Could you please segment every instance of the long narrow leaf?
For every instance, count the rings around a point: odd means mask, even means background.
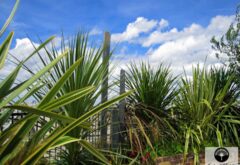
[[[15,4],[8,18],[3,26],[0,31],[0,38],[10,23],[13,17],[14,16],[19,4],[19,0],[16,0]]]
[[[0,81],[0,101],[6,96],[11,93],[10,90],[15,81],[21,67],[21,65],[19,65],[19,66],[14,69],[16,70],[14,70],[5,78],[4,79],[1,83]]]
[[[50,150],[51,149],[55,149],[53,148],[59,147],[65,145],[69,143],[80,141],[80,139],[75,138],[68,136],[62,136],[64,137],[60,137],[49,149]]]
[[[109,164],[109,162],[104,155],[95,148],[89,143],[85,140],[80,140],[79,142],[81,145],[82,146],[87,150],[93,155],[104,163],[107,164]]]
[[[3,108],[8,108],[14,110],[16,109],[30,113],[32,113],[38,115],[47,117],[58,120],[69,123],[75,120],[74,118],[69,117],[57,114],[58,113],[44,111],[39,109],[27,106],[21,105],[15,105],[11,106],[7,106]]]
[[[58,108],[68,104],[79,99],[80,98],[91,93],[95,90],[95,87],[93,87],[89,86],[91,87],[86,87],[82,89],[77,90],[64,95],[64,96],[61,97],[51,101],[51,102],[48,103],[43,106],[39,106],[40,109],[41,107],[41,109],[50,111]]]
[[[8,53],[12,40],[14,34],[12,31],[4,41],[0,47],[0,70],[3,66]]]

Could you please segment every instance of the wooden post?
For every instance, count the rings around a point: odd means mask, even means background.
[[[126,101],[125,98],[121,100],[119,104],[119,112],[120,130],[121,134],[119,134],[119,139],[120,143],[123,143],[124,141],[124,139],[123,132],[127,131],[125,129],[125,127],[124,122],[125,124],[124,118],[126,105]],[[120,74],[120,94],[121,94],[125,93],[126,89],[125,91],[126,83],[126,77],[125,70],[121,69]]]
[[[123,99],[119,102],[119,106],[117,110],[113,110],[112,113],[112,148],[115,149],[119,149],[117,148],[121,147],[121,143],[124,142],[124,136],[122,136],[123,132],[125,131],[124,126],[124,122],[125,104],[125,99]],[[120,94],[126,93],[125,92],[125,71],[122,69],[121,68],[120,75]]]
[[[107,69],[104,77],[102,85],[102,89],[101,102],[103,103],[107,101],[108,99],[108,72],[109,62],[105,63],[107,58],[108,59],[109,59],[110,53],[110,34],[109,32],[105,32],[104,35],[104,43],[103,62],[107,65]],[[104,148],[108,147],[107,146],[107,118],[106,120],[107,115],[107,111],[105,109],[101,114],[101,142]]]
[[[126,93],[125,92],[125,80],[126,82],[125,70],[121,69],[120,74],[120,94]],[[119,107],[121,111],[124,111],[125,107],[125,99],[124,99],[120,101],[120,103]]]

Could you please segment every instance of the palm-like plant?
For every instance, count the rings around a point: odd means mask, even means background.
[[[73,73],[66,82],[62,86],[57,93],[56,98],[61,97],[66,94],[89,86],[93,86],[95,87],[94,91],[90,94],[80,98],[73,102],[67,105],[63,106],[56,111],[67,117],[76,118],[80,117],[99,104],[98,100],[104,89],[101,87],[103,82],[105,78],[108,73],[108,64],[111,54],[103,60],[103,54],[105,50],[104,45],[99,48],[89,47],[88,38],[87,34],[82,33],[78,33],[73,39],[69,40],[65,40],[64,37],[62,38],[61,51],[63,52],[67,49],[69,50],[67,56],[63,59],[56,65],[52,69],[48,76],[41,79],[41,81],[46,83],[47,85],[34,95],[37,100],[40,101],[44,95],[50,91],[63,76],[67,71],[67,70],[73,66],[75,62],[80,60],[79,64],[73,72]],[[82,144],[78,143],[73,143],[66,146],[66,150],[61,157],[65,160],[67,164],[79,164],[83,163],[82,156],[81,152],[83,152]],[[68,133],[68,137],[69,136],[79,139],[86,139],[92,131],[100,131],[98,130],[91,130],[83,128],[76,128]],[[45,49],[46,56],[47,60],[45,59],[39,54],[39,57],[45,67],[48,61],[52,61],[59,56],[59,51],[53,46],[51,50]],[[26,68],[30,73],[34,74],[30,68]],[[64,127],[66,124],[62,122],[58,123]]]
[[[165,111],[169,109],[169,106],[171,103],[176,94],[175,85],[175,83],[176,77],[172,77],[169,67],[167,67],[162,64],[161,64],[155,69],[150,67],[150,64],[146,63],[141,63],[139,67],[136,64],[132,63],[129,68],[128,70],[129,70],[127,74],[127,86],[129,89],[133,89],[135,90],[133,94],[132,95],[128,97],[129,101],[133,103],[141,103],[147,106],[156,108],[152,110],[157,114],[162,112],[160,111]]]
[[[216,93],[217,93],[222,90],[224,90],[224,88],[229,82],[229,86],[227,90],[226,94],[223,99],[223,102],[228,105],[229,105],[229,109],[225,111],[221,111],[217,113],[217,117],[222,117],[222,120],[219,121],[214,124],[221,132],[223,138],[223,142],[227,144],[231,144],[233,145],[240,146],[239,135],[240,122],[238,122],[239,118],[240,111],[238,101],[239,96],[240,92],[239,88],[239,84],[236,84],[236,75],[232,70],[227,68],[227,69],[223,67],[219,68],[212,68],[210,71],[210,76],[214,79],[216,83],[215,88]]]
[[[217,138],[220,145],[227,144],[229,145],[228,141],[234,134],[233,138],[235,142],[238,141],[237,130],[239,122],[234,122],[239,120],[239,112],[236,106],[237,98],[239,96],[239,92],[235,85],[233,81],[233,75],[229,72],[223,69],[212,69],[208,72],[205,68],[201,70],[198,66],[197,68],[193,68],[193,74],[192,79],[187,78],[183,78],[180,85],[179,94],[176,98],[174,103],[176,116],[179,128],[181,135],[180,139],[185,139],[184,143],[185,147],[185,155],[190,150],[194,152],[196,157],[203,147],[209,143],[212,143],[213,146]]]
[[[142,63],[139,66],[133,63],[132,63],[128,69],[126,83],[128,89],[134,90],[133,94],[127,98],[127,115],[126,117],[130,141],[135,144],[133,148],[137,150],[143,151],[147,143],[154,150],[152,143],[154,142],[158,143],[167,137],[171,136],[172,138],[176,133],[171,125],[174,123],[174,119],[171,116],[171,111],[172,101],[175,97],[177,93],[176,86],[176,77],[172,77],[169,67],[165,67],[162,63],[155,69],[150,67],[150,64]]]

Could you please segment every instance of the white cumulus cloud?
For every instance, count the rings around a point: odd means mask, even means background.
[[[149,36],[143,40],[142,40],[141,44],[146,47],[150,46],[154,44],[161,44],[168,41],[172,41],[184,38],[187,36],[194,35],[192,36],[206,35],[211,37],[214,35],[222,35],[228,28],[230,24],[233,20],[234,16],[217,16],[213,18],[212,18],[208,26],[206,27],[202,27],[201,25],[194,23],[193,23],[188,27],[183,28],[183,30],[178,31],[177,28],[173,28],[168,31],[164,31],[164,32],[157,30],[156,30],[149,34]]]
[[[211,45],[210,41],[213,36],[219,37],[223,35],[227,30],[234,19],[234,16],[215,16],[210,20],[208,25],[204,27],[200,24],[194,23],[182,29],[178,29],[177,27],[173,27],[169,28],[169,23],[166,19],[153,20],[159,24],[154,26],[150,27],[151,30],[146,31],[144,36],[138,33],[134,37],[134,41],[132,43],[133,37],[123,37],[127,31],[121,33],[123,38],[121,40],[119,36],[120,41],[125,41],[131,44],[137,44],[143,47],[148,49],[145,54],[145,60],[150,62],[151,66],[155,66],[162,62],[167,64],[171,64],[172,70],[177,74],[182,73],[185,67],[186,73],[191,73],[192,65],[195,66],[199,63],[202,67],[204,64],[208,66],[213,65],[217,66],[221,65],[219,60],[215,56],[215,52],[211,49]],[[128,24],[127,29],[130,29],[129,26],[135,23],[135,22]],[[148,20],[147,18],[139,17],[143,20]],[[168,27],[168,30],[164,29],[164,28]],[[132,60],[131,56],[128,58]],[[125,59],[126,62],[126,56]]]
[[[172,30],[165,32],[159,32],[154,31],[154,32],[150,34],[148,38],[142,42],[142,46],[148,46],[160,44],[156,49],[149,49],[151,50],[148,54],[150,62],[154,64],[157,64],[162,61],[171,64],[173,69],[178,72],[184,67],[188,71],[192,70],[189,66],[193,65],[197,63],[204,63],[207,65],[219,65],[219,60],[215,56],[215,54],[211,47],[210,39],[214,36],[218,37],[224,34],[233,20],[234,16],[217,16],[212,19],[207,27],[203,27],[200,25],[193,23],[191,26],[187,27],[180,31],[172,31]]]
[[[121,33],[117,33],[112,35],[112,41],[114,42],[118,42],[129,41],[135,38],[140,37],[138,36],[142,33],[146,33],[150,31],[154,28],[157,27],[158,21],[156,20],[149,20],[143,17],[139,17],[133,22],[128,24],[125,31]]]

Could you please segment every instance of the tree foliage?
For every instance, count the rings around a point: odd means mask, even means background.
[[[215,51],[216,49],[216,54],[217,58],[222,59],[226,56],[228,57],[228,61],[223,61],[223,63],[227,65],[229,64],[229,66],[233,71],[239,75],[240,73],[240,5],[237,7],[235,19],[231,25],[230,26],[227,32],[219,39],[218,40],[215,36],[211,39],[212,47]]]

